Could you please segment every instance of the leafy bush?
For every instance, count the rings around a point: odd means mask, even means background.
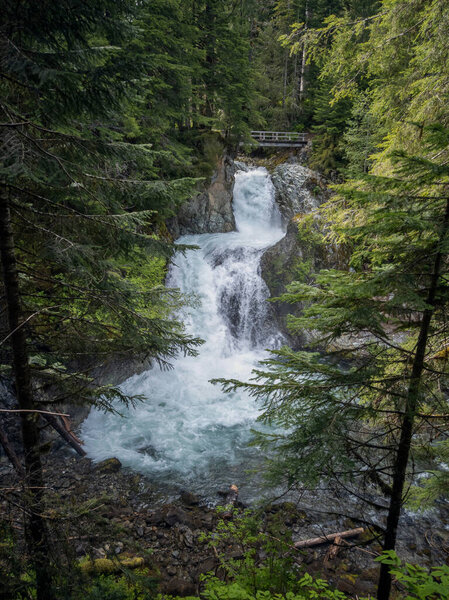
[[[294,584],[298,588],[297,592],[289,591],[284,594],[274,593],[268,589],[257,589],[249,590],[253,586],[254,582],[248,579],[228,583],[211,576],[205,576],[206,586],[201,596],[209,600],[347,600],[347,596],[341,592],[330,588],[327,582],[321,579],[313,579],[310,575],[306,574]],[[255,574],[257,576],[257,568]]]
[[[402,597],[406,600],[447,600],[449,597],[449,566],[445,565],[437,567],[433,567],[430,571],[420,566],[407,563],[403,563],[394,551],[387,551],[375,560],[384,564],[391,565],[390,572],[397,582],[404,586],[406,595]]]

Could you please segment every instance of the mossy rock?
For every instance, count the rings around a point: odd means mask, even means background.
[[[371,530],[367,528],[359,537],[360,542],[364,542],[368,543],[373,541],[377,539],[374,534]]]
[[[379,567],[374,567],[370,568],[364,569],[362,575],[364,580],[376,584],[378,580],[379,574]]]
[[[140,557],[127,557],[123,558],[117,558],[115,561],[107,558],[101,558],[92,560],[90,559],[83,559],[80,563],[80,568],[84,573],[97,574],[107,574],[118,573],[124,569],[136,569],[144,566],[144,558]]]

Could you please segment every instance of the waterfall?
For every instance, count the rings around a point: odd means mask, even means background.
[[[179,357],[174,362],[172,370],[164,371],[155,367],[124,382],[122,386],[125,393],[145,395],[147,400],[133,408],[121,410],[122,417],[93,410],[83,425],[82,433],[88,455],[97,461],[116,455],[123,464],[148,475],[164,487],[191,487],[205,495],[234,481],[241,486],[244,475],[241,470],[258,459],[258,450],[247,446],[258,411],[254,401],[244,392],[225,394],[209,380],[218,377],[248,380],[257,362],[265,357],[267,349],[278,347],[284,342],[272,319],[267,287],[260,275],[260,260],[264,251],[284,236],[280,214],[274,200],[274,189],[268,172],[262,168],[236,172],[233,207],[237,231],[229,233],[185,235],[177,242],[196,246],[200,249],[177,254],[170,268],[167,280],[168,287],[179,287],[184,294],[196,296],[197,301],[185,310],[182,317],[188,331],[204,340],[197,357]]]

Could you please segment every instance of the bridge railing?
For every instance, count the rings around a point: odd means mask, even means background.
[[[290,132],[268,131],[251,131],[251,137],[257,141],[264,142],[297,142],[304,143],[308,141],[308,133]]]

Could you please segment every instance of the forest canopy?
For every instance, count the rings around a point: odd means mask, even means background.
[[[305,132],[310,143],[300,156],[315,173],[316,186],[329,186],[328,200],[313,217],[311,232],[324,248],[339,249],[344,260],[333,268],[309,272],[291,284],[280,300],[300,309],[289,317],[290,332],[313,331],[315,347],[275,349],[256,369],[253,381],[218,379],[227,392],[247,391],[260,402],[262,424],[278,429],[256,433],[254,443],[271,455],[265,471],[275,484],[317,486],[326,481],[382,509],[388,518],[376,535],[383,545],[377,599],[388,600],[394,575],[410,598],[445,598],[448,572],[403,566],[394,553],[401,513],[407,500],[420,509],[447,499],[448,382],[449,122],[449,11],[446,0],[91,0],[0,0],[0,245],[2,269],[0,284],[0,376],[14,403],[2,399],[1,446],[12,467],[12,484],[0,492],[9,516],[1,521],[0,565],[4,598],[47,600],[82,597],[84,587],[92,598],[154,598],[147,558],[144,584],[131,578],[102,578],[61,551],[61,524],[74,518],[73,506],[53,508],[44,467],[51,444],[43,443],[46,427],[53,427],[83,455],[80,441],[66,424],[66,406],[82,405],[116,412],[145,399],[95,377],[107,364],[138,359],[167,370],[179,355],[195,356],[204,342],[183,324],[180,309],[192,300],[165,284],[168,266],[176,251],[187,252],[187,245],[177,245],[172,225],[182,207],[205,191],[225,157],[232,162],[239,151],[254,148],[254,130]],[[319,579],[298,578],[296,569],[277,544],[279,531],[272,529],[262,541],[259,522],[237,516],[231,504],[220,521],[218,539],[240,539],[239,563],[220,556],[225,582],[212,576],[205,579],[203,598],[344,598]],[[208,542],[218,559],[213,533]]]

